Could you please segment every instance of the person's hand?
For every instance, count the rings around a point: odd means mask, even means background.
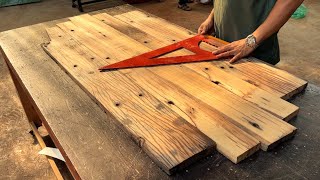
[[[240,39],[242,40],[235,41],[226,45],[220,47],[216,50],[211,53],[215,54],[218,58],[223,58],[232,57],[232,58],[229,62],[229,63],[233,63],[242,58],[247,56],[254,51],[255,48],[249,47],[246,43],[246,39]]]
[[[199,26],[198,30],[198,34],[203,34],[201,35],[205,34],[212,33],[214,32],[213,24],[213,20],[207,19]]]

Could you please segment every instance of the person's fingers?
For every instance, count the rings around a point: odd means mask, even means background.
[[[228,51],[221,53],[217,55],[217,58],[223,58],[232,56],[236,53],[233,51]]]
[[[202,29],[201,25],[198,29],[198,34],[201,34],[202,33]]]
[[[241,54],[239,53],[233,57],[229,62],[231,64],[237,61],[241,58]]]
[[[198,30],[198,34],[202,34],[205,33],[205,27],[202,23],[202,26],[201,24]]]
[[[212,52],[213,54],[217,55],[224,52],[232,50],[232,48],[230,44],[226,45],[220,47],[216,50]]]

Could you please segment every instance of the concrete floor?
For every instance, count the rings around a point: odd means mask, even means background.
[[[36,141],[29,132],[30,130],[24,113],[7,68],[2,58],[0,57],[0,140],[0,179],[55,179],[46,158],[37,154],[40,148]],[[306,18],[299,20],[290,20],[282,29],[279,34],[281,50],[281,61],[277,66],[313,83],[320,86],[320,62],[317,58],[320,53],[320,48],[316,42],[320,42],[320,2],[317,0],[305,0],[305,5],[309,8],[309,12]],[[47,21],[80,14],[77,9],[71,8],[71,1],[61,0],[41,0],[43,2],[25,5],[0,8],[0,32],[11,29]],[[187,12],[177,9],[177,5],[176,0],[168,0],[160,3],[154,0],[146,3],[133,5],[165,19],[194,31],[196,30],[198,26],[206,17],[211,10],[212,5],[203,5],[195,3],[191,4],[193,11]],[[124,1],[116,0],[109,1],[83,7],[88,12],[118,5],[123,4]]]

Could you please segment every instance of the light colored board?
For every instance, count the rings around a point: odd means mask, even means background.
[[[175,103],[171,107],[180,115],[198,128],[216,142],[218,150],[232,161],[236,163],[248,156],[259,149],[259,142],[240,129],[232,125],[226,116],[218,112],[214,109],[192,98],[192,95],[191,95],[168,82],[161,80],[162,78],[154,75],[149,71],[141,67],[140,69],[130,72],[130,77],[136,81],[142,87],[166,104],[172,99]],[[72,22],[81,27],[86,28],[86,32],[81,28],[75,26],[71,23],[58,24],[58,26],[66,32],[71,32],[70,29],[74,30],[71,34],[73,39],[77,39],[96,54],[86,57],[89,59],[94,56],[96,60],[91,62],[97,67],[101,66],[105,63],[115,62],[124,56],[130,56],[131,50],[123,51],[119,51],[118,47],[115,46],[111,43],[115,43],[119,45],[119,48],[123,47],[120,41],[117,43],[117,38],[111,42],[112,37],[119,37],[123,35],[112,28],[107,26],[103,23],[100,24],[105,26],[101,27],[98,31],[93,28],[100,28],[94,22],[98,23],[99,21],[89,16],[85,16],[71,18]],[[125,39],[125,43],[136,48],[137,53],[142,50],[150,50],[136,42]],[[100,37],[108,39],[108,41],[101,41],[96,39]],[[127,70],[121,70],[124,74],[128,75],[129,71]],[[173,88],[176,91],[168,91]],[[105,57],[109,57],[110,59],[105,60]],[[91,35],[87,33],[87,32],[93,33]],[[90,52],[81,54],[90,54]],[[109,35],[104,33],[110,33]]]
[[[298,114],[298,107],[282,99],[249,83],[242,80],[241,79],[226,72],[208,62],[203,62],[201,63],[195,63],[185,64],[184,66],[188,67],[198,73],[202,75],[208,79],[213,82],[219,83],[219,87],[220,86],[236,94],[246,100],[255,104],[261,108],[275,115],[280,118],[285,120],[289,120]],[[172,44],[172,40],[165,40],[167,35],[161,32],[154,29],[149,28],[147,24],[143,23],[135,23],[135,17],[124,17],[120,15],[116,16],[124,21],[121,21],[105,13],[101,14],[94,15],[94,17],[124,33],[129,33],[131,37],[148,47],[152,49],[156,49],[163,46]],[[134,30],[140,35],[135,36],[132,30],[130,30],[131,25],[138,29]],[[175,55],[185,55],[185,52],[181,52],[179,53],[175,53]],[[142,32],[137,32],[140,28]],[[142,36],[139,34],[143,34]]]
[[[0,40],[1,52],[11,70],[12,70],[32,101],[32,105],[36,110],[54,142],[61,152],[66,161],[68,167],[75,179],[106,179],[106,177],[113,179],[143,178],[158,179],[168,179],[167,175],[137,146],[133,142],[129,135],[119,128],[114,117],[112,115],[104,113],[88,96],[43,50],[39,44],[49,41],[47,33],[45,29],[58,23],[66,20],[61,18],[60,20],[48,22],[3,32],[0,33]]]
[[[205,79],[205,78],[185,68],[183,73],[177,66],[170,66],[165,67],[154,67],[149,69],[153,72],[156,73],[161,77],[167,79],[177,85],[190,92],[198,92],[192,94],[202,101],[203,101],[224,114],[232,118],[232,122],[259,140],[262,144],[262,149],[266,150],[283,139],[294,134],[296,129],[289,124],[264,111],[252,104],[229,92]],[[119,60],[125,58],[124,56],[130,57],[141,53],[141,51],[148,51],[148,48],[143,47],[138,43],[125,35],[118,32],[104,24],[101,24],[102,28],[93,35],[88,32],[84,33],[82,32],[80,37],[87,35],[94,39],[94,43],[100,46],[94,46],[90,49],[95,52],[108,53],[113,53],[112,59],[115,58]],[[75,23],[79,23],[83,26],[87,26],[91,30],[97,27],[93,23],[94,19],[86,15],[70,18]],[[185,81],[181,84],[176,84],[177,79],[181,81]],[[194,81],[196,79],[203,84],[199,87],[199,83]],[[171,73],[177,73],[175,74],[166,74],[166,72]],[[126,70],[126,74],[130,72],[130,70]],[[100,21],[96,21],[96,23],[101,23]],[[67,25],[72,23],[63,23]],[[123,53],[118,53],[117,51],[121,51]],[[60,23],[59,27],[63,27]],[[174,76],[176,79],[172,80]],[[77,31],[73,31],[74,34]],[[136,47],[133,50],[132,47]],[[235,105],[238,108],[234,108]]]
[[[61,29],[57,28],[48,29],[48,33],[52,41],[46,48],[50,53],[58,62],[79,84],[104,110],[109,112],[114,115],[123,126],[132,136],[132,137],[147,154],[162,168],[169,174],[174,172],[181,167],[183,167],[211,151],[213,147],[213,142],[207,137],[181,117],[168,108],[161,102],[135,83],[130,79],[118,72],[106,73],[100,73],[91,61],[96,61],[93,59],[87,59],[77,52],[76,46],[82,46],[71,39],[65,39],[65,37],[59,37],[61,33]],[[69,43],[76,51],[72,49],[64,48],[64,43]],[[69,29],[69,31],[78,31],[78,29]]]
[[[212,64],[218,67],[223,67],[223,69],[244,80],[257,86],[262,89],[285,99],[287,99],[300,92],[307,86],[307,82],[300,79],[284,71],[280,70],[254,59],[250,59],[253,63],[250,62],[247,64],[247,60],[243,59],[238,62],[232,66],[234,68],[229,68],[229,63],[220,61],[212,62]],[[125,17],[130,18],[134,17],[134,21],[130,23],[142,23],[147,24],[149,28],[153,29],[155,34],[160,31],[162,32],[166,32],[167,37],[164,39],[167,40],[172,41],[173,39],[177,41],[191,37],[195,34],[181,27],[174,25],[160,18],[152,16],[148,14],[143,13],[139,11],[132,11],[127,13],[121,14],[121,17]],[[241,62],[245,62],[248,66],[255,63],[258,67],[251,71],[247,71],[246,67],[241,66]],[[274,73],[269,73],[271,71]]]

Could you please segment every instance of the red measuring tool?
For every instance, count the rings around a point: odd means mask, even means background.
[[[197,35],[187,39],[149,52],[127,59],[119,62],[102,67],[98,70],[111,70],[128,68],[143,67],[162,65],[176,64],[185,63],[205,61],[214,60],[219,59],[215,55],[208,51],[201,49],[199,46],[201,42],[205,42],[211,45],[218,47],[227,43],[227,42],[223,41],[212,36],[204,35]],[[172,57],[166,57],[160,58],[160,56],[164,55],[169,53],[184,48],[196,54],[192,55],[188,55]]]

